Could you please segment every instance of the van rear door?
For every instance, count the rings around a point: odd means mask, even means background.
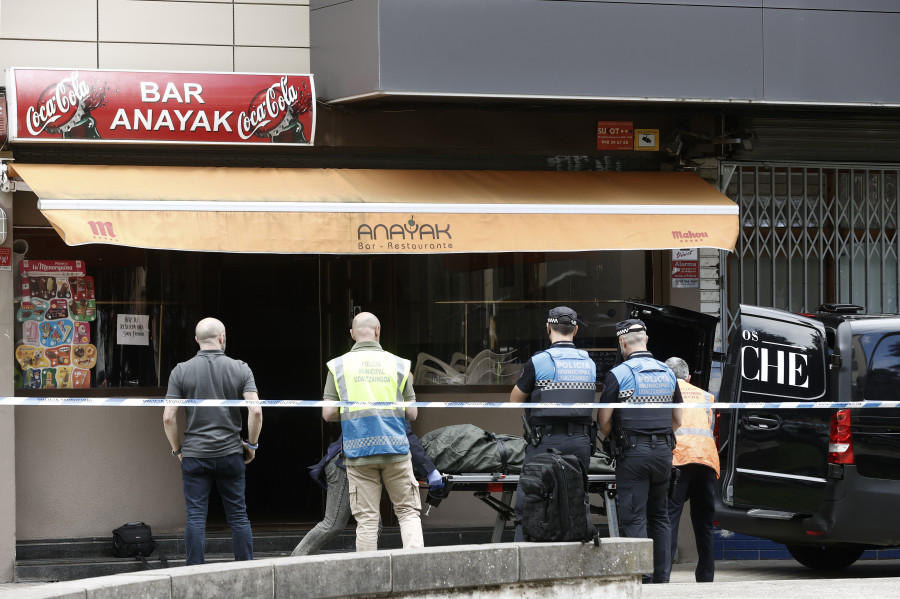
[[[719,319],[710,315],[675,306],[663,306],[632,302],[627,302],[628,318],[638,318],[644,321],[648,330],[648,349],[656,359],[663,361],[674,356],[683,358],[691,370],[691,383],[703,389],[709,389],[710,375],[716,328]]]
[[[723,499],[728,505],[785,513],[813,513],[821,506],[826,482],[830,416],[833,410],[808,408],[777,408],[780,402],[827,401],[827,346],[825,329],[821,322],[779,310],[741,305],[738,332],[732,341],[727,358],[720,402],[759,404],[732,410],[730,421],[730,449],[724,470]]]

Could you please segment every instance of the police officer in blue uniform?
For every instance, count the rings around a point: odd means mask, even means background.
[[[644,576],[644,582],[663,583],[668,581],[667,573],[670,562],[670,528],[667,505],[667,494],[672,468],[672,453],[675,443],[674,431],[681,425],[682,408],[601,408],[598,413],[601,434],[612,441],[612,454],[616,457],[617,498],[620,532],[625,537],[653,539],[653,577]],[[648,335],[645,323],[637,318],[618,322],[615,328],[619,346],[625,361],[606,373],[600,403],[683,403],[674,373],[647,350]]]
[[[576,349],[573,340],[578,329],[576,312],[565,306],[552,308],[548,314],[546,328],[551,344],[550,349],[534,354],[524,365],[522,374],[511,392],[510,402],[517,403],[594,403],[596,393],[596,365],[585,351]],[[587,470],[590,461],[592,438],[596,433],[591,408],[526,408],[525,420],[527,445],[523,465],[528,463],[534,455],[546,452],[548,448],[556,448],[560,453],[578,456]],[[519,486],[516,497],[516,521],[521,521],[522,513],[521,509],[524,493]],[[521,525],[517,525],[515,541],[524,541]]]

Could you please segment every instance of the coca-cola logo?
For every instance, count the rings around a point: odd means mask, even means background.
[[[248,110],[239,114],[237,121],[237,132],[242,139],[247,140],[254,136],[261,137],[276,137],[292,126],[294,120],[301,114],[308,110],[311,99],[308,90],[302,90],[293,85],[289,85],[287,76],[282,76],[279,81],[268,88],[260,91],[251,100]]]
[[[47,87],[40,95],[36,104],[26,110],[26,124],[31,135],[36,136],[46,130],[51,133],[64,133],[79,124],[87,113],[103,104],[105,97],[105,90],[102,86],[92,85],[80,79],[79,74],[76,70],[68,77],[63,79],[56,84]]]

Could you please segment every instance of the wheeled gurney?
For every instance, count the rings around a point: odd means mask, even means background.
[[[428,501],[430,510],[455,491],[473,491],[475,496],[497,512],[497,517],[492,535],[491,542],[500,542],[507,522],[515,520],[513,501],[519,478],[519,474],[481,473],[447,474],[445,490],[438,493],[430,492]],[[600,494],[603,498],[603,507],[591,506],[591,512],[605,515],[610,537],[618,537],[618,522],[615,501],[615,474],[588,474],[588,490],[590,494]],[[500,493],[499,499],[492,494]],[[427,488],[427,482],[423,485]]]

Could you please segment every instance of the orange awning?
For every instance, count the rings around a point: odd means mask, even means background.
[[[39,197],[39,207],[68,245],[100,243],[148,248],[232,252],[353,254],[364,253],[454,253],[652,249],[706,247],[733,250],[739,229],[737,205],[693,173],[682,173],[309,169],[14,164],[14,170]]]

